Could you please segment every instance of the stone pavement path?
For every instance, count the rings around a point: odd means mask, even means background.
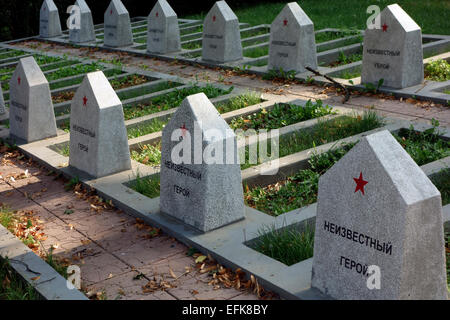
[[[177,62],[169,62],[147,57],[133,56],[123,53],[107,52],[96,49],[78,48],[56,44],[33,41],[27,41],[16,44],[16,46],[63,54],[70,56],[95,59],[100,59],[105,62],[119,61],[125,66],[132,67],[174,75],[194,80],[217,82],[229,85],[237,85],[254,90],[275,94],[292,96],[293,99],[321,99],[324,103],[336,106],[344,106],[359,109],[373,109],[383,116],[392,116],[414,121],[430,123],[433,118],[439,121],[442,126],[450,126],[450,107],[427,102],[419,103],[412,99],[399,99],[381,98],[371,95],[352,95],[349,101],[342,105],[342,95],[336,94],[335,90],[325,89],[316,85],[289,84],[263,80],[255,75],[240,75],[235,72],[228,71],[217,68],[213,69],[200,66],[193,66]]]
[[[67,181],[49,174],[47,170],[24,158],[10,158],[11,153],[2,149],[0,156],[0,203],[18,211],[32,211],[40,221],[48,238],[41,243],[47,253],[52,246],[54,256],[80,266],[83,292],[100,293],[97,298],[108,299],[162,299],[166,300],[183,299],[248,299],[253,300],[259,298],[250,292],[208,285],[212,278],[208,274],[199,272],[193,257],[187,256],[188,248],[176,240],[116,209],[97,210],[99,206],[80,198],[81,192],[65,191],[64,186]],[[165,290],[148,285],[155,278]]]

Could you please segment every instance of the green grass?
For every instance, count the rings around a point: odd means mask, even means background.
[[[48,65],[41,67],[41,71],[44,72],[54,69],[64,67],[70,66],[75,64],[79,63],[79,61],[71,60],[69,61],[65,61],[48,64]]]
[[[136,161],[146,165],[152,166],[156,166],[160,165],[161,159],[161,142],[157,143],[159,144],[153,145],[149,145],[151,144],[140,146],[140,151],[134,151],[134,149],[131,153],[131,158]]]
[[[128,139],[131,139],[146,135],[152,133],[157,132],[162,130],[166,124],[167,124],[168,120],[153,119],[153,120],[147,122],[143,124],[139,124],[135,126],[131,127],[127,129],[128,137]]]
[[[319,177],[324,173],[345,154],[349,151],[354,144],[347,144],[337,148],[333,148],[329,151],[319,155],[313,154],[309,161],[310,169],[297,171],[297,173],[275,184],[263,187],[256,187],[250,190],[246,187],[244,193],[245,200],[248,205],[268,214],[276,216],[281,214],[313,203],[317,200],[318,184]],[[434,127],[426,132],[417,134],[416,131],[410,129],[404,136],[394,135],[418,165],[423,165],[448,156],[450,151],[448,143],[444,141],[440,142],[436,141],[437,137],[437,133]],[[443,202],[448,200],[448,172],[443,172],[438,179],[438,188],[443,194]]]
[[[182,48],[187,50],[191,50],[198,49],[202,47],[202,42],[200,41],[193,41],[186,43],[182,45]]]
[[[434,127],[423,132],[415,131],[412,125],[409,129],[401,129],[399,133],[394,135],[398,142],[400,143],[419,166],[450,156],[450,141],[445,141],[439,137],[442,133],[436,127],[440,124],[436,122]]]
[[[431,180],[436,187],[441,193],[442,201],[442,205],[444,206],[450,203],[450,168],[447,168],[442,170],[431,178]]]
[[[360,34],[359,30],[357,30],[343,29],[343,30],[336,32],[330,31],[317,33],[315,36],[316,44],[341,38],[349,36],[357,35],[361,35]],[[358,40],[362,40],[362,38],[360,39],[356,39]]]
[[[53,90],[70,86],[76,85],[82,83],[83,80],[85,76],[81,74],[81,76],[73,78],[74,79],[59,80],[52,83],[50,83],[50,89]],[[118,69],[112,69],[104,71],[104,73],[106,77],[110,77],[122,74],[124,73],[122,70]]]
[[[348,64],[362,60],[362,53],[357,53],[349,55],[347,55],[342,51],[340,51],[339,56],[337,60],[326,65],[329,67],[335,67]]]
[[[299,122],[332,114],[334,113],[331,107],[327,105],[324,106],[321,100],[317,100],[314,104],[310,99],[305,106],[290,104],[276,104],[273,108],[268,111],[264,109],[261,111],[248,116],[235,118],[231,122],[230,127],[233,129],[242,129],[246,130],[251,129],[257,130],[264,129],[271,130],[286,126]]]
[[[326,28],[355,29],[362,30],[366,29],[366,22],[369,16],[366,12],[368,6],[375,4],[382,10],[393,2],[389,0],[381,0],[375,2],[371,0],[343,0],[339,1],[331,0],[304,0],[300,2],[302,8],[314,23],[315,31]],[[450,34],[450,20],[447,15],[442,13],[450,11],[450,2],[441,0],[429,0],[425,1],[409,0],[403,0],[398,3],[415,21],[422,29],[422,33],[443,34]],[[272,22],[286,4],[286,2],[279,2],[263,3],[251,6],[243,4],[239,6],[235,5],[232,6],[233,11],[238,17],[240,22],[245,22],[252,25],[267,24],[271,24]],[[205,16],[207,12],[203,12],[198,14],[187,16],[184,18],[201,19]]]
[[[447,61],[442,59],[437,59],[439,60],[432,61],[426,65],[425,70],[425,78],[430,80],[443,82],[441,81],[446,81],[450,80],[450,65]]]
[[[8,259],[0,258],[0,300],[39,300],[39,296],[32,286],[30,284],[26,284],[20,277],[12,268]]]
[[[23,55],[27,54],[25,53],[27,52],[16,50],[12,50],[7,52],[6,53],[0,54],[0,60],[5,59],[11,58]],[[0,62],[1,64],[1,60]]]
[[[241,39],[247,39],[245,38],[255,37],[261,35],[269,34],[270,33],[270,29],[268,28],[260,28],[262,29],[243,31],[241,33]]]
[[[46,75],[47,80],[50,81],[59,80],[57,79],[69,77],[77,75],[91,72],[99,70],[103,70],[105,67],[97,63],[92,63],[90,64],[85,64],[74,66],[67,67],[63,68],[59,68],[59,69]]]
[[[320,175],[324,173],[350,150],[355,144],[345,144],[337,148],[333,148],[326,153],[318,154],[313,154],[308,161],[311,169],[301,170],[295,174],[273,185],[262,187],[257,186],[250,190],[248,186],[244,186],[244,200],[247,205],[270,215],[277,216],[295,209],[309,205],[317,201],[318,183]]]
[[[252,58],[256,58],[264,56],[267,56],[269,53],[269,47],[267,46],[263,46],[265,47],[259,47],[251,49],[248,49],[244,50],[243,55],[246,57]]]
[[[294,227],[284,227],[277,230],[273,224],[272,226],[264,226],[257,231],[258,238],[251,246],[252,248],[261,253],[285,264],[285,265],[290,266],[299,262],[313,257],[314,243],[314,228],[307,225],[302,232]]]
[[[177,89],[164,95],[153,98],[150,102],[144,104],[140,104],[124,107],[124,112],[125,120],[133,119],[154,113],[167,110],[178,107],[187,96],[202,92],[210,99],[230,93],[233,89],[233,87],[227,90],[220,89],[208,84],[204,87],[201,87],[196,84],[188,88]]]
[[[130,183],[130,188],[141,194],[150,198],[154,198],[159,197],[160,193],[160,176],[158,175],[153,176],[149,177],[141,177],[139,173],[139,171],[136,175],[136,179]]]
[[[176,87],[182,85],[179,83],[174,82],[170,81],[168,81],[159,84],[155,86],[141,87],[143,88],[132,89],[118,93],[118,96],[122,101],[134,98],[145,95],[151,94],[157,92],[162,91]]]
[[[263,102],[259,94],[255,92],[248,92],[241,95],[232,98],[226,102],[217,103],[216,108],[218,112],[222,114],[237,110]]]
[[[444,91],[445,94],[450,94],[450,89],[447,89],[445,90]]]
[[[357,77],[361,76],[361,72],[359,71],[357,71],[353,72],[345,71],[343,73],[339,75],[340,78],[349,80]]]

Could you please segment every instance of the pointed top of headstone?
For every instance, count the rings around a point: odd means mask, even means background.
[[[44,0],[40,10],[40,36],[45,38],[49,37],[53,37],[60,36],[62,33],[60,19],[58,9],[55,4],[53,0]]]
[[[388,6],[374,19],[378,23],[368,26],[365,32],[361,79],[362,83],[369,83],[376,84],[383,78],[383,86],[399,89],[414,86],[422,83],[424,78],[423,61],[422,36],[421,29],[398,4]]]
[[[150,13],[149,18],[158,18],[163,16],[168,17],[173,17],[173,16],[177,17],[177,14],[166,0],[158,0],[153,8]]]
[[[110,13],[111,14],[115,13],[119,15],[124,14],[129,14],[128,10],[126,8],[122,2],[121,0],[111,0],[110,5],[109,5],[107,10],[106,13]]]
[[[224,0],[220,1],[217,1],[210,10],[205,18],[206,19],[213,19],[211,20],[216,21],[219,19],[226,21],[238,20],[237,16],[236,15],[229,6]]]
[[[80,11],[81,13],[88,12],[90,13],[91,11],[85,0],[76,0],[75,5],[77,5],[80,9]]]
[[[11,87],[16,85],[21,86],[30,87],[48,82],[45,76],[36,62],[33,56],[20,59],[14,72],[10,80]]]
[[[121,102],[108,80],[102,71],[95,71],[86,75],[79,89],[75,95],[73,99],[74,103],[81,106],[88,108],[98,109],[104,109],[115,106],[122,103]]]
[[[392,20],[387,16],[390,16],[396,20],[405,32],[409,32],[417,30],[421,30],[420,26],[416,22],[397,4],[393,4],[387,6],[381,13],[381,23],[383,28],[384,25],[384,29],[389,30],[389,25],[384,24],[387,22]]]
[[[385,130],[364,138],[319,179],[319,184],[315,236],[312,286],[336,299],[446,299],[447,295],[444,253],[442,207],[440,193],[421,169],[392,135],[389,131]],[[367,268],[374,265],[381,274],[381,285],[376,291],[369,288],[368,276],[374,272]]]
[[[315,39],[314,26],[313,22],[295,1],[286,5],[271,24],[270,35],[268,70],[277,70],[281,69],[288,71],[305,72],[307,66],[317,70],[317,59]]]
[[[367,187],[368,193],[372,192],[378,196],[382,193],[387,191],[382,188],[382,185],[391,184],[395,191],[404,202],[406,206],[422,200],[434,197],[439,196],[439,192],[423,171],[392,135],[389,131],[385,130],[366,137],[337,163],[323,175],[323,180],[332,179],[340,171],[346,169],[352,161],[352,168],[359,162],[373,163],[378,162],[382,172],[379,171],[371,182]],[[365,180],[371,178],[363,172]],[[359,166],[364,166],[364,163],[360,163]],[[358,159],[360,154],[361,160]],[[363,157],[366,158],[363,162]]]
[[[41,11],[58,11],[58,9],[53,0],[44,0],[44,1],[41,7]]]
[[[272,23],[273,24],[279,24],[288,27],[298,25],[302,26],[307,25],[312,25],[313,23],[312,21],[299,5],[299,4],[295,2],[291,2],[286,5]]]

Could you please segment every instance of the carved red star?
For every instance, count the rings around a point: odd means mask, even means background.
[[[214,15],[212,19],[214,21],[216,21],[216,16]]]
[[[18,80],[18,84],[20,85],[21,84],[21,80],[20,75],[17,80]]]
[[[156,17],[160,16],[159,15],[159,12],[156,12]]]
[[[361,191],[361,192],[364,196],[365,194],[364,186],[369,183],[368,182],[364,180],[363,181],[363,176],[361,171],[359,178],[353,178],[356,184],[355,194],[357,191]]]
[[[284,26],[287,26],[288,22],[287,18],[286,20],[285,18],[283,22]]]
[[[187,127],[186,129],[185,124],[182,124],[184,125],[180,128],[182,131],[182,136],[184,137],[186,135]]]
[[[113,10],[111,9],[110,11],[110,15],[112,15],[113,14]]]
[[[87,102],[88,100],[86,96],[84,96],[83,101],[83,105],[86,106],[87,106]]]
[[[387,32],[388,26],[385,24],[383,24],[382,28],[383,32]]]

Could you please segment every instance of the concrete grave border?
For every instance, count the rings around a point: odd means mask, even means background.
[[[26,145],[18,146],[20,150],[30,157],[49,168],[70,178],[78,176],[84,185],[94,188],[105,200],[111,200],[119,208],[133,216],[142,219],[148,223],[161,229],[185,244],[195,247],[205,253],[209,253],[222,264],[232,268],[240,268],[249,274],[253,274],[264,287],[275,292],[288,299],[327,299],[316,290],[310,288],[311,278],[312,258],[298,263],[289,267],[250,248],[248,244],[257,237],[256,232],[263,226],[274,225],[278,228],[290,227],[313,222],[316,214],[316,203],[281,215],[276,218],[249,207],[245,206],[245,213],[246,219],[205,234],[199,232],[159,212],[159,198],[150,199],[134,191],[127,186],[137,171],[142,176],[158,175],[159,171],[158,167],[151,167],[132,161],[132,170],[93,180],[67,167],[67,158],[51,150],[48,146],[68,141],[68,134]],[[307,166],[307,162],[313,151],[324,152],[343,142],[355,142],[363,136],[386,129],[393,132],[403,128],[408,128],[411,122],[394,118],[386,118],[386,125],[380,128],[323,145],[316,148],[303,151],[280,159],[281,165],[281,174],[284,176]],[[272,182],[268,179],[263,179],[258,170],[259,165],[242,171],[243,181],[264,185]],[[450,156],[421,167],[428,176],[432,176],[444,168],[450,167]],[[446,228],[450,228],[450,204],[443,208]],[[286,130],[285,134],[289,134],[293,130],[312,125],[311,120],[309,124],[299,123]],[[431,128],[430,124],[414,123],[416,130],[421,131]],[[450,141],[450,133],[446,132],[442,137]],[[276,100],[271,100],[265,104],[279,102]],[[251,112],[255,110],[255,106],[250,106]],[[290,102],[301,103],[299,99]],[[358,112],[350,109],[347,111]],[[348,108],[339,108],[343,110]]]
[[[0,224],[0,256],[4,259],[8,258],[10,266],[17,274],[24,281],[33,287],[40,296],[46,300],[89,300],[83,293],[75,288],[71,289],[68,288],[66,279],[56,272],[52,267],[39,257],[30,249],[4,227]],[[38,280],[31,280],[37,276],[39,276]]]

